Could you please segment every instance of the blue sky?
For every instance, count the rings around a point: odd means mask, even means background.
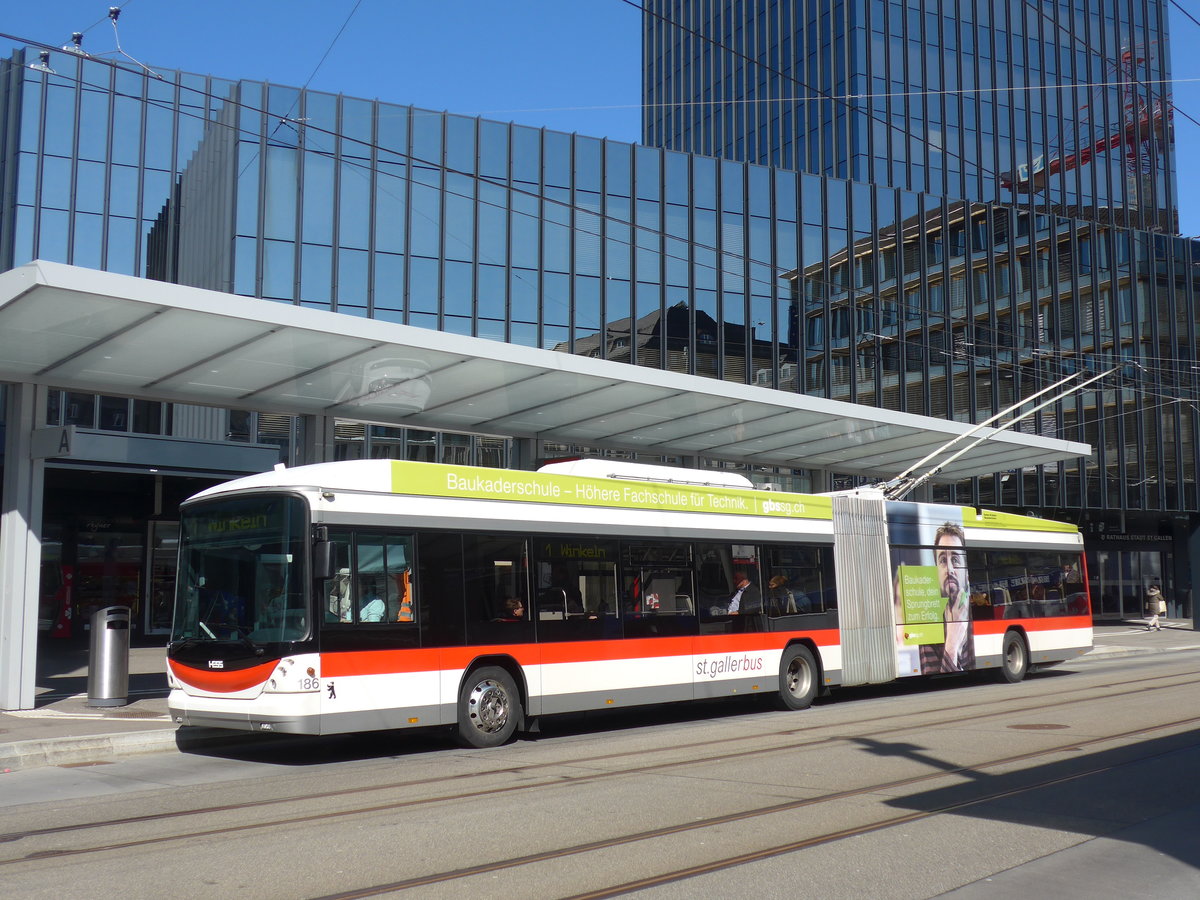
[[[622,0],[362,0],[346,24],[357,0],[203,0],[33,0],[9,0],[0,23],[0,32],[57,45],[67,43],[73,31],[85,31],[84,48],[97,55],[110,55],[117,47],[107,13],[109,5],[121,5],[120,44],[126,53],[152,66],[259,80],[365,97],[636,142],[640,134],[640,13]],[[1200,121],[1200,61],[1186,49],[1200,45],[1200,28],[1171,7],[1176,107]],[[1191,163],[1200,148],[1200,128],[1176,114],[1176,137],[1180,174],[1181,232],[1200,236],[1200,167]],[[1180,4],[1200,20],[1200,0],[1180,0]],[[0,38],[0,50],[14,43]]]
[[[103,0],[9,0],[0,22],[0,32],[57,45],[67,44],[73,31],[85,31],[84,50],[111,57],[116,46],[107,11],[113,4],[122,8],[118,24],[122,50],[145,64],[236,79],[246,78],[394,102],[634,141],[640,136],[640,13],[619,0],[363,0],[346,25],[356,0]]]

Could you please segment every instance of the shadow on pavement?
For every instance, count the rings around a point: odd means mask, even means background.
[[[1190,884],[1200,884],[1200,785],[1194,775],[1200,763],[1200,728],[1181,733],[1149,738],[1129,745],[1087,753],[1079,746],[1077,756],[1016,771],[995,773],[951,766],[917,743],[864,742],[863,749],[870,756],[902,756],[939,771],[956,770],[963,783],[888,801],[893,807],[1005,822],[1023,826],[1109,838],[1122,843],[1116,847],[1108,842],[1089,849],[1086,843],[1068,850],[1086,856],[1094,866],[1103,864],[1106,878],[1130,878],[1131,895],[1177,896],[1159,892],[1168,877]],[[1183,865],[1166,873],[1157,867],[1162,861],[1158,854],[1165,854]],[[1034,870],[1012,876],[1013,880],[1043,878]],[[1121,845],[1137,847],[1131,856],[1121,850]],[[1039,893],[1049,895],[1049,882],[1043,881]],[[1124,860],[1115,866],[1114,853]],[[1106,852],[1108,860],[1098,860]]]

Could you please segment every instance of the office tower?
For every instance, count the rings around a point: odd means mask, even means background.
[[[725,0],[649,0],[644,17],[644,142],[650,145],[775,166],[968,201],[1002,202],[1074,218],[1172,232],[1177,227],[1170,103],[1167,4],[1158,0],[1106,0],[1086,3],[977,0]]]

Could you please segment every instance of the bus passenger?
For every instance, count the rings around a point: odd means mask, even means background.
[[[359,618],[360,622],[382,622],[385,611],[385,604],[382,598],[378,596],[374,596],[361,608]]]
[[[751,582],[745,570],[734,570],[734,592],[729,601],[727,612],[731,615],[736,615],[740,613],[751,614],[762,613],[762,602],[761,593],[756,585]]]
[[[777,574],[768,581],[769,597],[771,601],[772,611],[781,614],[791,614],[797,612],[796,597],[788,585],[788,579],[785,575]]]
[[[264,598],[259,606],[257,626],[261,628],[272,628],[281,624],[287,603],[286,592],[281,578],[275,576],[270,578],[267,589],[264,593]]]
[[[525,607],[522,599],[515,597],[508,597],[505,602],[504,616],[498,621],[505,622],[519,622],[525,620]]]

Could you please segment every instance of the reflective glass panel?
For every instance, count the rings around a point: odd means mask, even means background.
[[[415,183],[411,186],[412,208],[411,250],[415,254],[432,257],[440,256],[441,216],[440,202],[442,194],[433,188]]]
[[[69,206],[72,192],[71,173],[71,160],[55,156],[45,156],[43,160],[41,188],[41,200],[43,205],[52,208],[66,210]]]
[[[146,144],[143,150],[145,166],[162,170],[171,170],[173,162],[172,151],[172,140],[175,120],[174,103],[175,88],[172,83],[149,80],[147,89],[149,96],[145,112]]]
[[[102,161],[107,158],[108,119],[108,92],[85,90],[81,94],[80,119],[80,137],[78,153],[81,158]]]
[[[480,132],[479,163],[480,175],[485,178],[500,180],[506,180],[508,176],[508,141],[509,127],[503,124],[484,120],[479,123]]]
[[[302,248],[301,273],[301,300],[306,302],[329,303],[332,298],[332,252],[330,247],[322,245],[304,244]]]
[[[367,165],[357,162],[343,162],[340,168],[339,228],[338,241],[341,246],[366,250],[369,244],[371,173]]]
[[[304,168],[302,201],[303,209],[302,237],[306,242],[332,244],[333,236],[332,230],[333,218],[329,213],[333,206],[334,178],[333,160],[326,154],[310,152],[303,155]]]
[[[342,97],[341,134],[341,154],[346,157],[368,160],[372,157],[374,106],[373,101]]]
[[[598,139],[575,135],[575,155],[574,176],[576,189],[597,192],[601,191],[601,162],[602,144]]]
[[[374,302],[376,309],[404,310],[404,256],[383,253],[376,253],[374,261],[374,275],[375,279]]]
[[[413,257],[410,261],[409,305],[412,312],[425,313],[434,313],[438,312],[439,282],[439,268],[436,260],[422,257]]]
[[[37,152],[40,130],[39,124],[42,107],[42,80],[27,79],[24,83],[24,88],[20,96],[20,149],[29,152]]]
[[[402,163],[380,162],[376,177],[375,215],[376,221],[374,238],[376,250],[402,252],[405,248],[407,198],[407,166]]]
[[[294,296],[294,286],[295,246],[292,242],[274,241],[264,241],[263,297],[292,300]]]
[[[540,131],[515,125],[512,130],[512,178],[529,184],[536,184],[540,183],[541,152]]]
[[[413,110],[412,130],[413,160],[415,164],[432,165],[440,168],[442,162],[442,122],[443,118],[440,114],[419,110]]]
[[[264,236],[270,239],[291,240],[295,238],[297,185],[296,151],[290,148],[270,147],[267,153],[267,161]]]
[[[134,274],[136,270],[136,222],[131,219],[110,217],[108,221],[108,240],[105,270],[123,274]]]
[[[569,188],[571,184],[571,136],[559,132],[547,131],[544,136],[545,155],[543,169],[545,184],[552,187]]]
[[[142,104],[141,100],[143,77],[118,69],[115,74],[116,84],[116,94],[113,100],[112,161],[116,163],[137,166],[140,160],[142,126],[141,122]]]
[[[77,213],[74,220],[74,237],[71,264],[87,268],[98,269],[102,268],[103,232],[102,216],[95,214]]]
[[[651,148],[639,146],[634,148],[636,191],[636,196],[640,199],[655,201],[661,199],[661,184],[660,171],[663,155],[661,151]]]
[[[446,165],[457,173],[474,173],[476,153],[475,120],[459,116],[451,115],[446,117]]]
[[[76,92],[68,86],[51,83],[46,94],[44,149],[46,153],[62,156],[72,155],[75,151],[75,106]]]
[[[608,141],[604,143],[605,163],[604,191],[609,195],[625,197],[630,196],[630,182],[631,146],[623,143]]]

